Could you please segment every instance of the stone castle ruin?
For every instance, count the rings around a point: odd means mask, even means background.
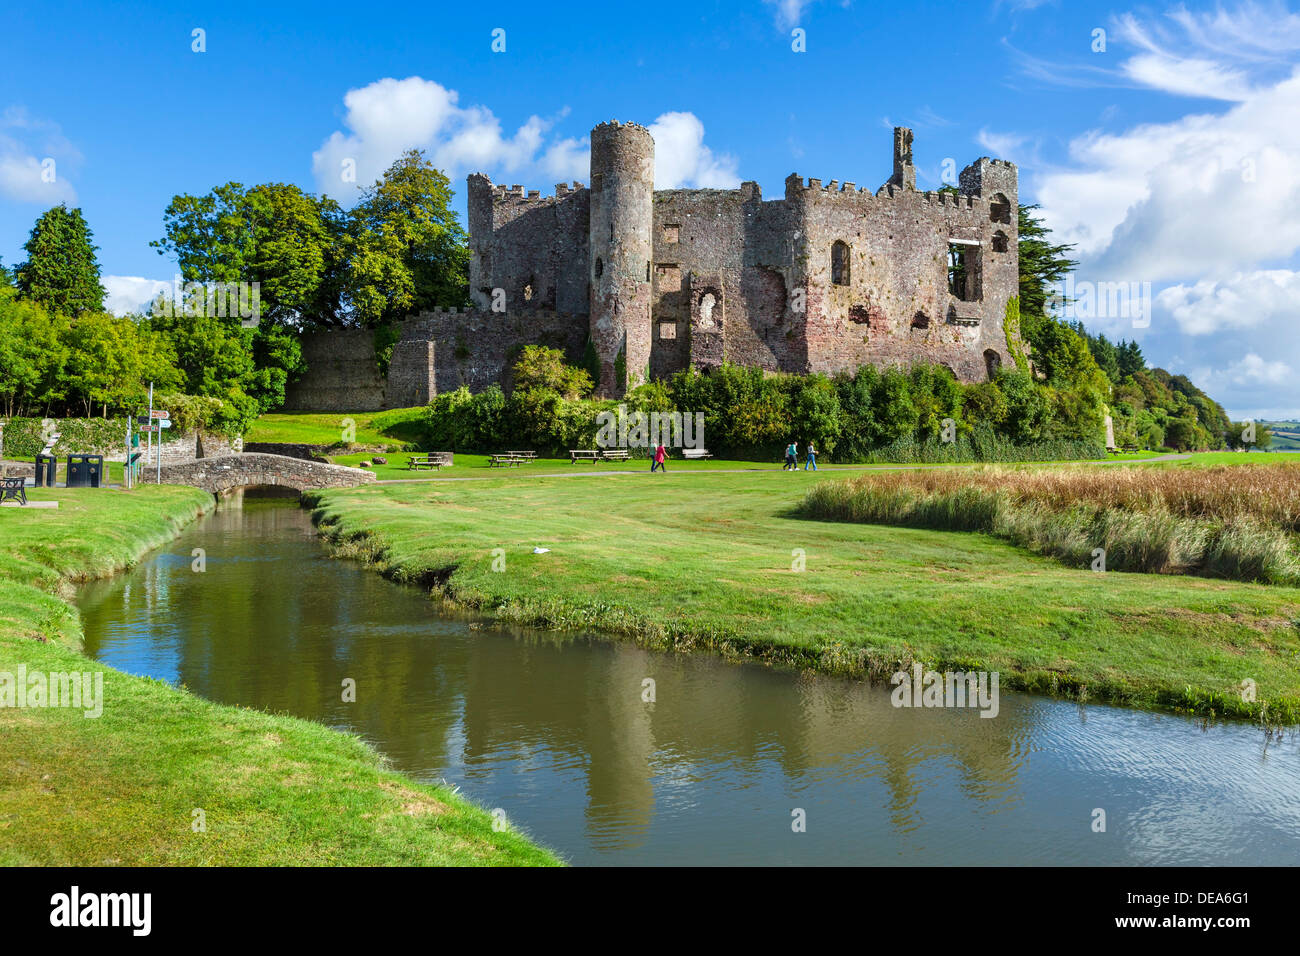
[[[591,186],[558,184],[552,197],[518,186],[495,185],[481,173],[468,177],[471,309],[426,312],[405,321],[385,381],[376,372],[369,332],[323,332],[304,343],[311,371],[290,392],[288,407],[336,410],[415,406],[465,384],[474,392],[502,380],[519,349],[531,343],[559,347],[576,363],[591,346],[599,364],[598,394],[617,398],[639,383],[687,368],[709,369],[724,362],[794,373],[851,371],[861,365],[906,365],[921,361],[946,365],[962,382],[982,381],[1011,359],[1004,322],[1008,300],[1017,293],[1017,167],[1003,160],[980,158],[960,172],[958,192],[917,192],[910,129],[894,129],[893,176],[877,190],[790,175],[783,198],[764,201],[754,181],[733,189],[654,189],[654,140],[645,126],[610,121],[591,130]]]

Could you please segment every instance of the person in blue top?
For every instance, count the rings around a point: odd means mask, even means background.
[[[807,442],[807,455],[804,467],[806,472],[811,464],[812,471],[817,471],[816,450],[812,441]]]
[[[785,463],[782,470],[797,470],[797,445],[793,441],[787,448],[785,452]]]

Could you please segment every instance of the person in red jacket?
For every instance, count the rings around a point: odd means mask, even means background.
[[[654,472],[657,468],[666,473],[665,460],[667,456],[666,450],[664,445],[661,442],[656,448],[653,457],[651,472]]]

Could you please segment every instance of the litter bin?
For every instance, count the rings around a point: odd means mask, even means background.
[[[35,475],[35,486],[40,487],[54,487],[57,473],[57,458],[52,455],[38,454],[35,459],[36,470]]]
[[[68,488],[79,487],[88,487],[97,488],[101,486],[101,479],[103,468],[103,455],[68,455],[67,460],[67,475],[66,484]]]

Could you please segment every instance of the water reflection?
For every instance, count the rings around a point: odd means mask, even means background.
[[[293,504],[233,501],[127,575],[87,587],[80,597],[90,653],[120,669],[178,682],[209,698],[312,718],[363,734],[403,770],[425,780],[447,779],[578,863],[991,863],[1300,862],[1300,753],[1293,735],[1263,752],[1261,733],[1243,725],[1201,729],[1188,720],[1004,694],[997,719],[981,719],[975,710],[894,709],[884,689],[689,656],[653,654],[627,645],[441,618],[424,595],[327,556],[303,512]],[[1091,832],[1092,810],[1107,810],[1107,833]],[[790,828],[795,809],[806,813],[807,833]],[[343,703],[342,685],[356,681],[356,703]],[[641,699],[645,678],[655,680],[655,702]],[[206,571],[193,571],[194,548],[203,548]]]

